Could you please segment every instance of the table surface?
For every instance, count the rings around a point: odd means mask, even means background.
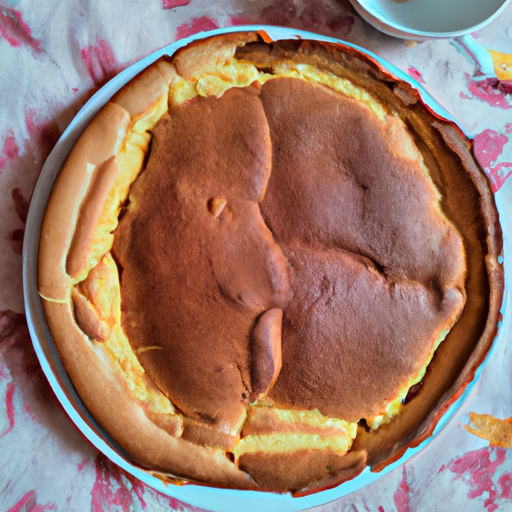
[[[22,241],[30,197],[45,160],[63,131],[91,95],[122,69],[175,40],[200,31],[240,24],[270,24],[305,29],[346,40],[377,53],[421,83],[473,140],[475,154],[493,184],[505,234],[505,261],[506,269],[512,226],[512,163],[512,70],[508,82],[497,78],[490,63],[490,49],[503,54],[503,63],[512,66],[512,3],[494,23],[469,37],[419,43],[407,42],[381,34],[361,19],[346,0],[158,0],[111,2],[104,0],[43,0],[0,0],[0,235],[1,239],[0,264],[0,511],[185,511],[198,509],[156,492],[118,468],[88,443],[68,419],[50,389],[33,350],[24,315],[21,267]],[[512,510],[512,451],[489,446],[488,442],[465,431],[469,412],[486,413],[502,419],[512,416],[512,355],[507,346],[512,336],[507,315],[492,354],[477,385],[455,417],[425,449],[398,468],[365,488],[313,510],[325,512],[414,512],[457,510],[468,512]]]

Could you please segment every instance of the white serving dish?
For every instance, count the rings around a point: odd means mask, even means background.
[[[196,506],[219,512],[261,512],[293,512],[324,504],[353,492],[375,481],[399,466],[423,449],[447,424],[468,397],[491,354],[489,353],[462,395],[453,403],[437,425],[433,435],[415,448],[409,448],[402,457],[379,473],[372,473],[367,467],[359,476],[335,488],[299,498],[271,493],[222,489],[193,484],[178,486],[165,484],[159,479],[129,462],[115,442],[103,431],[91,416],[78,397],[63,367],[50,335],[46,322],[37,288],[37,258],[42,219],[53,184],[64,162],[79,136],[90,121],[114,93],[141,71],[164,55],[171,55],[179,48],[195,40],[226,33],[246,31],[264,31],[272,40],[289,39],[310,39],[343,44],[368,55],[395,77],[409,83],[420,92],[424,102],[432,111],[441,117],[453,121],[449,114],[433,100],[421,86],[407,75],[379,57],[355,45],[324,36],[295,29],[255,25],[220,29],[197,34],[169,45],[134,64],[112,79],[87,102],[65,131],[44,165],[31,201],[24,241],[23,264],[25,304],[28,324],[34,347],[42,367],[58,399],[73,422],[93,445],[121,468],[162,493]]]

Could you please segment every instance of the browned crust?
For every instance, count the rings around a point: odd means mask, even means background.
[[[252,392],[255,398],[263,399],[274,384],[278,376],[282,366],[281,338],[283,310],[278,308],[273,308],[268,310],[258,319],[252,335]]]
[[[228,451],[232,451],[237,443],[240,439],[240,435],[236,436],[221,432],[219,430],[216,425],[209,425],[201,421],[187,417],[183,417],[183,429],[182,438],[190,442],[200,446],[215,446],[224,449]]]
[[[125,109],[113,103],[108,103],[90,123],[74,147],[59,175],[49,201],[42,227],[39,255],[38,285],[40,294],[46,299],[58,301],[66,300],[70,292],[71,280],[66,270],[66,261],[81,204],[89,189],[93,171],[115,155],[126,133],[129,116]],[[76,254],[78,258],[82,259],[81,255]]]
[[[360,474],[365,468],[367,464],[367,455],[366,451],[351,450],[340,460],[338,465],[333,470],[332,466],[328,477],[312,483],[301,490],[294,493],[295,498],[311,494],[333,488],[347,481],[351,480]]]
[[[100,341],[107,341],[111,333],[110,329],[106,322],[100,318],[96,310],[86,297],[76,288],[74,288],[71,295],[75,320],[77,324],[80,328],[89,338]]]
[[[115,157],[113,156],[100,165],[97,166],[91,179],[90,184],[81,205],[77,217],[75,230],[66,260],[66,273],[73,278],[86,270],[89,264],[89,255],[96,227],[100,219],[101,212],[105,201],[113,185],[118,170]]]
[[[176,77],[176,72],[174,66],[164,58],[144,70],[113,96],[110,101],[120,106],[126,110],[130,116],[132,123],[136,122],[148,109],[159,101],[162,96],[167,95],[168,85],[171,80]]]
[[[42,228],[38,264],[38,286],[40,294],[48,300],[63,301],[69,296],[71,283],[70,277],[83,267],[83,262],[88,256],[90,237],[101,211],[96,211],[94,216],[88,215],[77,228],[77,218],[84,205],[91,206],[87,202],[87,194],[98,185],[95,181],[103,181],[116,172],[114,158],[130,127],[163,97],[167,98],[168,83],[176,76],[175,67],[163,58],[138,75],[113,96],[111,100],[93,119],[82,134],[72,150],[55,183],[47,208]],[[79,231],[74,246],[70,251],[70,245],[77,229]],[[108,186],[106,182],[102,188],[103,193]],[[87,204],[81,205],[85,197]]]
[[[178,50],[173,56],[173,60],[179,75],[186,79],[193,78],[196,73],[207,64],[214,62],[218,64],[223,63],[225,56],[238,47],[244,46],[246,43],[258,41],[258,35],[253,32],[247,32],[245,33],[232,33],[208,39],[209,44],[205,44],[205,40],[200,40],[193,42],[185,47]]]
[[[285,492],[290,491],[296,496],[309,494],[323,490],[342,483],[353,478],[363,471],[366,465],[366,453],[362,451],[355,451],[341,455],[329,450],[301,450],[290,454],[276,453],[274,454],[259,452],[240,455],[239,462],[240,467],[251,474],[260,487],[266,489],[271,488],[276,492]]]

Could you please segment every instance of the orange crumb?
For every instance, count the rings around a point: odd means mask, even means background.
[[[491,446],[506,448],[512,448],[512,417],[501,420],[490,415],[471,413],[469,414],[470,418],[470,423],[465,426],[466,430],[480,437],[488,440]]]

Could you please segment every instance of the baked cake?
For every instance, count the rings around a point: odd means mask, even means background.
[[[304,41],[270,42],[259,33],[240,33],[202,39],[155,63],[122,88],[93,119],[73,149],[54,186],[42,229],[39,262],[39,289],[53,340],[80,398],[118,450],[135,463],[167,480],[184,480],[225,487],[305,494],[331,487],[358,475],[367,465],[377,471],[432,433],[438,419],[464,388],[489,349],[496,330],[502,293],[501,234],[489,184],[471,156],[470,145],[456,127],[432,114],[411,87],[386,73],[371,59],[344,45]]]

